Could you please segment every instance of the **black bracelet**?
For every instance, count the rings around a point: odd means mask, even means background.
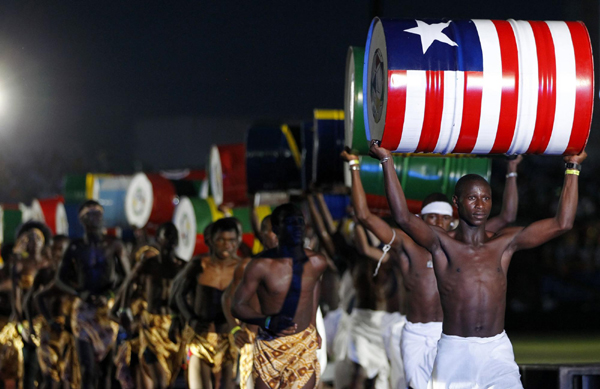
[[[565,168],[570,170],[573,169],[580,171],[581,171],[582,165],[574,162],[567,162],[569,163],[565,163]]]

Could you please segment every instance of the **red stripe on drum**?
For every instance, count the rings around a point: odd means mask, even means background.
[[[421,134],[417,148],[417,150],[425,152],[432,152],[437,144],[440,132],[444,102],[444,71],[426,71],[426,84],[425,107],[423,124]]]
[[[490,153],[506,153],[510,148],[515,132],[517,119],[519,96],[519,64],[517,44],[513,29],[509,22],[494,20],[493,22],[496,28],[498,35],[502,60],[502,92],[500,114],[497,133],[495,141]]]
[[[536,121],[533,137],[527,153],[538,154],[543,153],[546,149],[550,140],[555,116],[556,104],[556,64],[554,44],[552,38],[550,30],[545,22],[530,21],[535,39],[538,58],[538,99]]]
[[[590,39],[586,28],[584,24],[580,22],[566,22],[572,37],[575,55],[576,71],[577,82],[576,83],[576,94],[575,113],[573,125],[569,142],[564,154],[576,154],[582,151],[586,144],[589,134],[592,119],[594,90],[593,63],[593,59]]]
[[[388,73],[388,101],[385,122],[385,128],[382,136],[381,143],[382,147],[391,150],[397,150],[402,134],[404,123],[406,107],[407,81],[407,70],[390,70]]]
[[[172,219],[175,207],[174,199],[177,197],[173,184],[167,179],[158,174],[152,173],[148,173],[147,176],[152,185],[153,194],[152,209],[148,222],[157,225],[157,226]]]
[[[455,153],[470,153],[473,149],[476,143],[478,134],[481,113],[481,109],[483,86],[483,76],[481,72],[465,71],[464,93],[462,117],[462,121],[459,136],[455,147],[452,152]]]

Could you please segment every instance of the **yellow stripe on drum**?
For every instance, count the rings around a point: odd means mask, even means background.
[[[296,164],[299,169],[301,168],[301,155],[299,151],[298,147],[292,134],[288,126],[284,124],[280,127],[282,132],[285,136]]]
[[[256,207],[256,212],[258,220],[259,226],[260,224],[264,218],[272,213],[272,210],[270,206],[265,205],[261,205],[261,206]]]
[[[218,208],[212,197],[208,197],[206,200],[211,212],[213,222],[220,219],[225,217],[225,215]]]
[[[87,174],[86,175],[86,199],[88,199],[88,200],[93,198],[94,188],[94,174],[90,173],[89,173]]]
[[[319,120],[344,120],[345,116],[344,115],[344,111],[342,110],[331,110],[315,109],[314,112],[314,119]]]

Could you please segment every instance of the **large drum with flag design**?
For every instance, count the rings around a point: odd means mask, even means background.
[[[364,107],[365,123],[369,139],[380,139],[383,147],[398,152],[545,154],[574,154],[583,150],[588,139],[592,115],[594,87],[592,53],[589,35],[583,22],[475,20],[445,21],[437,20],[394,20],[374,18],[368,34],[362,87],[367,95]]]

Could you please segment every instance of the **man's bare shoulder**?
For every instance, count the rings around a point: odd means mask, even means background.
[[[237,273],[241,269],[241,273],[244,277],[261,278],[265,275],[270,273],[269,270],[275,259],[268,257],[258,256],[250,259],[246,264],[240,263],[240,266],[236,270]]]
[[[327,261],[326,257],[322,254],[309,249],[305,249],[305,252],[308,258],[311,263],[317,270],[321,270],[323,271],[326,269],[327,265]]]
[[[395,231],[396,235],[395,244],[392,244],[392,247],[396,247],[400,246],[411,249],[409,248],[421,247],[406,233],[402,230],[398,228],[394,228],[393,230]]]
[[[252,267],[263,266],[269,266],[274,260],[274,256],[264,256],[260,255],[262,256],[256,256],[251,258],[246,262],[242,261],[239,266],[247,267],[245,268],[252,266]]]
[[[456,233],[457,229],[452,230],[448,231],[441,227],[437,226],[432,226],[430,225],[431,230],[432,230],[441,242],[449,243],[450,242],[457,242],[456,237]]]

